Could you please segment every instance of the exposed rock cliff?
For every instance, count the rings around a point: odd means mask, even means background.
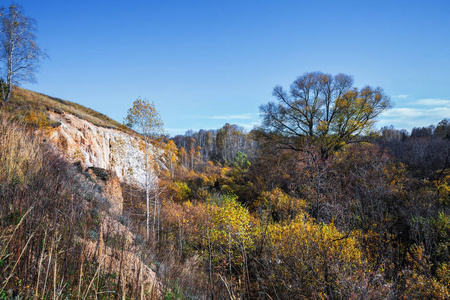
[[[116,129],[97,126],[72,114],[49,111],[50,118],[53,122],[57,122],[61,124],[51,130],[49,136],[50,142],[57,146],[68,160],[79,165],[81,173],[100,188],[101,192],[108,200],[110,205],[106,212],[99,213],[99,224],[100,229],[99,238],[97,242],[79,237],[77,241],[84,245],[87,257],[108,268],[112,272],[119,275],[122,279],[123,291],[127,290],[127,286],[137,285],[149,293],[148,298],[160,298],[162,286],[155,273],[148,265],[143,262],[138,254],[140,250],[136,246],[136,236],[125,226],[118,222],[114,216],[121,215],[123,211],[123,202],[121,182],[145,187],[145,159],[143,143],[141,139]],[[161,151],[149,144],[149,161],[150,167],[157,165],[162,166],[160,158]],[[125,240],[125,251],[121,252],[121,257],[104,241],[106,237],[110,242]],[[157,178],[156,173],[150,170],[149,175],[151,181],[155,182]],[[87,208],[90,203],[86,203]]]
[[[119,130],[96,126],[89,122],[67,113],[58,113],[50,111],[49,114],[51,119],[62,124],[51,131],[50,136],[50,141],[59,147],[68,159],[73,162],[80,161],[85,168],[91,167],[95,167],[109,170],[116,174],[120,181],[138,185],[142,187],[145,185],[145,157],[143,149],[142,141],[137,137],[132,136]],[[150,145],[150,151],[151,161],[160,164],[159,155],[161,151]],[[149,177],[156,178],[152,172]]]

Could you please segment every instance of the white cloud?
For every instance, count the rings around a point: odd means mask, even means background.
[[[392,96],[395,98],[401,99],[405,99],[410,95],[404,94],[399,94],[401,95]]]
[[[220,120],[254,120],[258,118],[260,114],[254,113],[243,113],[241,114],[224,115],[214,116],[184,116],[183,119],[201,119]]]
[[[251,131],[255,126],[262,125],[258,122],[250,122],[252,123],[242,124],[236,124],[242,127],[247,131]]]
[[[166,128],[166,131],[170,136],[183,135],[191,128]]]
[[[398,129],[405,129],[410,130],[414,127],[426,127],[433,124],[435,125],[442,120],[450,117],[450,99],[426,98],[413,101],[407,103],[403,102],[403,107],[396,107],[386,111],[380,115],[377,127],[393,125]],[[400,94],[397,98],[400,98]]]
[[[420,117],[424,115],[424,111],[423,109],[413,108],[393,108],[389,110],[388,110],[382,114],[383,119],[384,118],[415,118]]]
[[[422,99],[415,102],[415,104],[429,106],[437,106],[450,107],[450,100],[444,99],[435,99],[432,98],[428,99]]]
[[[242,113],[244,114],[233,115],[215,116],[209,116],[205,118],[212,119],[222,120],[239,119],[245,119],[249,120],[254,119],[258,116],[258,114],[252,113]]]
[[[398,129],[405,129],[410,130],[414,127],[426,127],[432,124],[436,125],[441,120],[450,116],[450,107],[444,107],[424,108],[414,107],[412,108],[394,108],[385,112],[381,114],[379,118],[378,127],[393,125]]]

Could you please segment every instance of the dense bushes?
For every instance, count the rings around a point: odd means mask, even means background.
[[[262,142],[252,159],[244,168],[238,163],[224,167],[211,163],[200,165],[189,171],[181,165],[176,166],[175,179],[186,183],[192,192],[190,201],[169,207],[184,216],[170,226],[175,244],[180,244],[179,236],[183,241],[183,256],[187,258],[198,253],[202,259],[204,272],[211,272],[210,282],[203,285],[213,287],[209,293],[225,293],[232,297],[304,299],[309,298],[334,299],[385,299],[446,298],[450,287],[448,278],[449,242],[448,219],[450,215],[449,198],[449,175],[447,163],[448,141],[430,140],[415,140],[407,137],[398,142],[411,151],[408,157],[396,152],[398,149],[382,143],[359,143],[348,145],[326,158],[312,146],[302,152],[272,149]],[[242,208],[248,216],[248,230],[236,235],[236,231],[227,227],[238,215]],[[234,201],[240,208],[235,211],[226,210],[227,201]],[[248,243],[237,243],[246,231]],[[224,202],[219,200],[230,193],[239,196],[229,198]],[[437,156],[428,163],[422,161],[436,152]],[[227,212],[217,219],[218,211]],[[424,152],[416,151],[421,144]],[[197,211],[196,217],[187,212]],[[438,143],[442,149],[436,150]],[[201,228],[198,232],[192,228]]]

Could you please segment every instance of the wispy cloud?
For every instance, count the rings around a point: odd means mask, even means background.
[[[208,116],[204,115],[200,116],[186,116],[182,118],[186,119],[199,119],[220,120],[256,120],[259,116],[259,114],[255,113],[243,113],[241,114],[220,115],[212,116]]]
[[[239,124],[237,125],[242,126],[245,130],[250,131],[256,126],[262,125],[258,122],[252,122],[250,123],[243,124]]]
[[[408,98],[409,95],[405,94],[401,94],[399,95],[393,96],[393,98],[404,99]]]
[[[209,119],[222,120],[244,120],[242,119],[249,120],[254,119],[258,117],[258,114],[254,113],[245,113],[241,114],[230,115],[214,116],[206,116],[205,118]]]
[[[379,127],[393,125],[397,128],[410,130],[414,127],[425,127],[432,124],[436,124],[443,119],[450,117],[450,99],[427,98],[408,102],[408,103],[403,102],[403,107],[396,107],[389,110],[380,115],[378,125]]]
[[[382,114],[383,118],[411,118],[409,119],[420,117],[425,115],[426,114],[426,110],[421,109],[417,108],[394,108],[387,111]]]
[[[166,128],[166,131],[170,136],[181,135],[185,134],[190,128]]]
[[[446,107],[440,107],[424,108],[422,107],[394,108],[385,112],[380,116],[378,124],[379,127],[392,125],[399,129],[405,129],[410,130],[414,127],[424,127],[428,126],[432,124],[437,124],[441,120],[450,116],[450,106]]]
[[[436,99],[430,98],[428,99],[422,99],[415,102],[415,104],[419,105],[430,106],[435,106],[450,107],[450,100],[448,99]]]

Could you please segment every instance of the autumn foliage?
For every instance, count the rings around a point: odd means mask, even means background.
[[[25,296],[44,298],[66,296],[119,298],[126,294],[133,298],[152,298],[147,287],[138,283],[140,269],[136,268],[131,281],[125,284],[121,274],[102,266],[94,255],[87,255],[82,239],[96,245],[94,254],[108,246],[112,256],[126,265],[125,254],[134,254],[145,265],[144,269],[154,271],[160,283],[161,298],[176,299],[450,299],[450,123],[444,120],[435,127],[415,128],[411,134],[390,128],[369,132],[373,119],[367,118],[388,107],[389,102],[380,89],[365,88],[354,91],[342,75],[330,78],[323,74],[314,74],[295,83],[294,88],[304,88],[305,80],[321,80],[330,84],[347,83],[328,111],[337,110],[328,124],[320,122],[312,126],[313,135],[297,139],[285,134],[257,131],[247,132],[238,126],[226,124],[218,130],[191,132],[169,139],[155,133],[162,128],[154,104],[138,99],[129,113],[128,125],[141,132],[141,149],[148,150],[145,159],[147,169],[152,164],[158,174],[146,180],[146,189],[122,182],[123,214],[114,217],[133,235],[133,244],[120,235],[103,236],[99,217],[107,210],[108,202],[101,194],[102,189],[84,172],[67,163],[39,138],[50,126],[44,112],[34,108],[15,118],[3,113],[0,125],[0,241],[0,264],[6,270],[1,273],[0,297]],[[326,103],[316,107],[319,114],[326,114]],[[271,113],[280,113],[282,107],[273,107]],[[340,125],[342,120],[348,122],[346,129]],[[357,118],[366,120],[358,126]]]
[[[170,226],[165,227],[184,259],[198,255],[203,263],[205,291],[212,296],[237,298],[332,299],[445,299],[449,297],[449,252],[450,208],[448,204],[449,178],[447,156],[443,155],[428,179],[418,178],[413,165],[394,157],[395,149],[380,140],[369,138],[366,142],[343,145],[325,157],[320,144],[303,145],[305,151],[276,150],[260,140],[250,152],[251,160],[237,151],[233,159],[212,162],[196,161],[195,165],[183,164],[181,156],[174,163],[172,185],[179,188],[171,188],[174,202],[170,201],[165,205]],[[404,143],[441,143],[449,149],[448,140],[417,140],[413,137],[406,137]],[[178,197],[176,190],[190,190],[189,196]]]

